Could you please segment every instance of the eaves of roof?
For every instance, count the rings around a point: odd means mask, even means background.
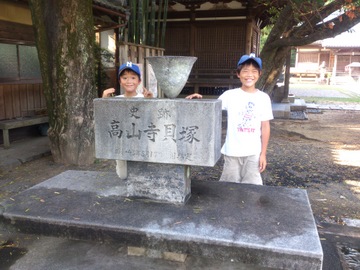
[[[126,1],[124,0],[93,0],[93,4],[105,8],[121,13],[123,13],[125,14],[127,10],[126,7]]]
[[[345,40],[337,39],[339,40],[331,39],[326,39],[321,42],[322,47],[331,48],[360,48],[360,40],[355,39],[351,40]]]
[[[328,38],[321,41],[321,43],[322,47],[331,48],[360,48],[360,23],[359,25],[355,26],[351,32],[345,32],[332,38]]]

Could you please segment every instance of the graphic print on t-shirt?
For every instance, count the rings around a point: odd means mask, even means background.
[[[253,133],[255,130],[254,126],[253,128],[254,121],[253,121],[256,117],[254,112],[255,110],[255,104],[252,102],[248,102],[248,103],[246,106],[245,111],[241,114],[239,116],[240,122],[237,127],[238,132],[242,132]]]

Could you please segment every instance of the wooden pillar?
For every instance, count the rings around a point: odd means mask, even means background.
[[[119,28],[116,28],[114,31],[115,38],[114,36],[115,44],[115,70],[116,86],[115,90],[117,95],[120,94],[120,86],[117,74],[118,74],[118,70],[120,65],[119,66],[120,61],[119,57],[120,52],[119,51]]]
[[[248,19],[247,21],[246,32],[246,39],[245,50],[245,54],[249,54],[252,53],[252,35],[253,33],[252,29],[253,25],[253,21],[252,19]]]
[[[334,64],[332,74],[331,80],[331,84],[336,84],[336,80],[337,64],[337,54],[335,54],[334,57]]]
[[[190,45],[189,43],[190,51],[190,56],[195,56],[196,54],[195,50],[196,36],[196,28],[194,24],[196,19],[196,17],[195,6],[192,6],[190,10],[190,41],[189,39]],[[199,86],[196,82],[194,85],[194,93],[199,93]],[[194,70],[195,72],[197,71],[195,70]]]

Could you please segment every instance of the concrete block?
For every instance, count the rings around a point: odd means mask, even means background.
[[[174,252],[162,252],[159,250],[151,249],[143,247],[128,246],[127,249],[127,255],[130,256],[139,256],[153,258],[162,259],[170,261],[180,262],[184,263],[187,257],[187,254],[178,253]]]
[[[220,100],[206,99],[201,100],[171,99],[107,98],[94,100],[95,134],[95,141],[96,157],[104,159],[115,159],[173,164],[177,164],[197,166],[214,166],[220,157],[221,141],[221,120],[222,113]]]
[[[185,262],[186,258],[187,258],[187,254],[176,253],[172,252],[163,252],[163,254],[162,258],[166,260],[174,261],[179,262]]]
[[[290,118],[290,104],[288,103],[272,103],[272,109],[274,118],[279,118],[286,119]]]
[[[127,249],[127,254],[130,256],[145,256],[146,254],[146,248],[142,247],[128,246]]]
[[[162,252],[158,250],[141,247],[128,246],[128,255],[131,256],[145,256],[145,257],[161,259],[163,257],[163,253]]]

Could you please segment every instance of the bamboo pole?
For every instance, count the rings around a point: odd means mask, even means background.
[[[168,6],[168,0],[165,0],[164,3],[163,18],[162,29],[161,38],[161,42],[159,46],[160,47],[164,48],[165,44],[166,25],[167,18]]]
[[[144,17],[144,29],[143,40],[143,44],[147,45],[148,43],[148,32],[149,28],[148,24],[149,20],[149,0],[145,0],[143,1],[144,5],[143,11]]]
[[[131,3],[131,42],[137,43],[137,25],[136,20],[137,22],[137,15],[136,17],[137,11],[137,0],[132,0]]]
[[[155,41],[155,46],[159,47],[158,46],[160,45],[160,41],[161,25],[161,18],[163,6],[163,0],[159,0],[157,22],[156,30]]]
[[[142,0],[138,0],[137,5],[137,36],[136,43],[143,44],[143,24],[143,2]]]
[[[156,0],[151,0],[151,11],[150,16],[149,33],[149,44],[150,46],[154,46],[155,44],[155,16],[156,4]]]

